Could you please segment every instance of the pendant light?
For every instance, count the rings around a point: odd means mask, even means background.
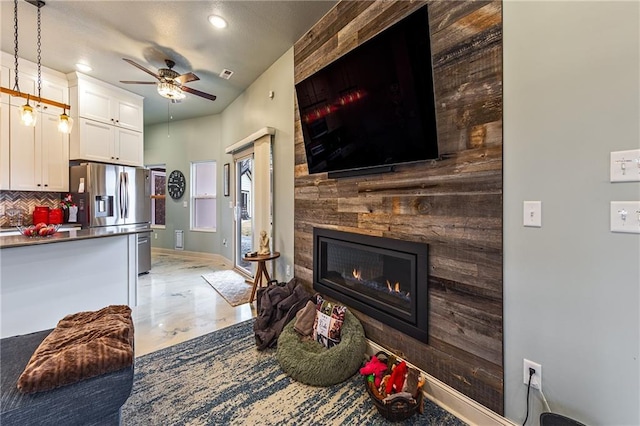
[[[59,116],[58,123],[58,131],[65,134],[70,134],[72,129],[74,120],[69,116],[66,113],[66,108],[63,113]]]
[[[37,44],[38,60],[37,64],[38,74],[38,90],[37,97],[33,94],[34,100],[38,104],[34,107],[30,105],[31,95],[27,93],[21,93],[19,86],[18,53],[18,0],[14,0],[14,57],[15,67],[14,84],[13,89],[11,89],[0,86],[0,92],[5,93],[11,96],[26,98],[27,103],[18,109],[21,124],[28,126],[35,126],[37,121],[38,109],[42,103],[47,104],[63,109],[63,113],[59,118],[59,131],[66,133],[71,131],[73,121],[67,114],[67,110],[70,110],[70,105],[41,97],[41,87],[42,83],[41,66],[41,7],[45,5],[44,0],[24,0],[38,8],[37,13]]]
[[[14,90],[20,94],[19,83],[18,56],[18,1],[14,0],[14,55],[15,77]],[[29,95],[27,95],[27,102],[19,110],[21,124],[27,126],[35,126],[37,119],[37,112],[29,103]]]
[[[36,124],[38,116],[38,112],[31,106],[29,104],[29,97],[27,97],[27,103],[21,107],[19,111],[20,117],[20,123],[25,126],[34,127]]]

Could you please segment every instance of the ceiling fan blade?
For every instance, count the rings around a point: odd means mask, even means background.
[[[155,85],[158,83],[156,82],[138,81],[120,81],[120,83],[129,84],[140,84]]]
[[[155,73],[147,69],[141,65],[129,59],[125,58],[123,58],[123,60],[134,66],[147,73],[153,76],[157,79],[160,80],[160,77]]]
[[[185,92],[193,94],[204,98],[213,101],[216,99],[216,96],[194,89],[184,86],[180,88]]]
[[[188,83],[188,82],[200,80],[198,76],[191,72],[180,75],[174,79],[174,80],[182,84]]]

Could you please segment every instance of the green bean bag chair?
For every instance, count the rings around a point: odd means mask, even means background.
[[[344,381],[357,372],[362,364],[366,350],[366,342],[363,328],[360,321],[347,309],[341,333],[341,343],[329,349],[325,348],[322,344],[312,340],[302,340],[298,333],[294,330],[295,318],[286,325],[278,339],[276,356],[281,368],[294,380],[313,386],[330,386]]]

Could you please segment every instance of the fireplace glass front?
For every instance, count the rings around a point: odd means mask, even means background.
[[[426,342],[427,332],[427,245],[418,243],[317,228],[314,232],[314,288],[318,290],[406,333]]]

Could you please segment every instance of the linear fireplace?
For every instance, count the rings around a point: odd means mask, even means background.
[[[314,289],[350,306],[377,320],[426,343],[428,339],[428,245],[419,243],[338,231],[314,227]]]

